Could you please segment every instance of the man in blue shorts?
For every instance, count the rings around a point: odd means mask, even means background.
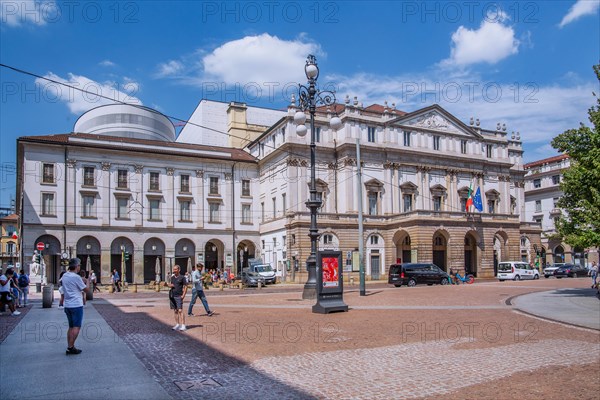
[[[62,276],[62,285],[64,292],[64,311],[67,316],[69,326],[67,336],[68,347],[66,351],[66,355],[73,355],[80,354],[82,351],[74,346],[82,325],[84,300],[87,287],[79,274],[80,268],[80,258],[72,258],[69,262],[68,271]]]

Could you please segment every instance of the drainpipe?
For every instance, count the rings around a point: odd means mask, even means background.
[[[338,167],[337,169],[338,163],[337,141],[334,139],[334,158],[335,162],[334,167],[334,191],[335,201],[334,205],[335,213],[338,214]]]
[[[235,212],[235,174],[234,176],[236,162],[234,162],[231,167],[232,180],[231,185],[232,191],[231,202],[231,206],[232,212],[231,210],[232,232],[232,259],[233,261],[232,270],[235,270],[237,265],[237,252],[235,240],[236,240]]]

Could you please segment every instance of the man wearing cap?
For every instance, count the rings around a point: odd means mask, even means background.
[[[79,274],[80,268],[80,258],[72,258],[69,262],[68,271],[62,276],[62,285],[64,292],[64,311],[67,316],[69,326],[67,336],[68,347],[66,351],[66,355],[73,355],[80,354],[82,350],[75,348],[75,343],[82,325],[83,313],[83,292],[87,291],[87,287]]]

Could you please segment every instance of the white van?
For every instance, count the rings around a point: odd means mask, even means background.
[[[257,264],[249,266],[246,270],[253,272],[258,274],[264,278],[265,283],[276,283],[276,275],[270,264]]]
[[[526,262],[521,262],[505,261],[499,263],[497,277],[499,281],[509,280],[534,279],[539,279],[539,273],[536,269],[532,267]]]

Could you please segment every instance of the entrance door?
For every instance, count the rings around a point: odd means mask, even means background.
[[[464,251],[465,269],[465,273],[468,274],[473,274],[472,252],[471,250],[466,250]]]
[[[371,276],[373,280],[376,280],[380,279],[380,256],[378,255],[371,255]]]
[[[445,252],[444,250],[434,250],[433,253],[433,263],[438,266],[438,267],[444,271],[446,271]]]

